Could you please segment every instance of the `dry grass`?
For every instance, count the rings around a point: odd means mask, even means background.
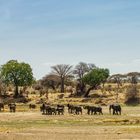
[[[36,111],[31,111],[26,107],[28,106],[17,106],[18,112],[14,113],[10,113],[6,112],[4,113],[0,113],[0,140],[45,140],[43,139],[52,140],[102,140],[121,139],[119,140],[128,139],[140,139],[140,133],[139,135],[140,129],[140,107],[123,107],[123,114],[120,116],[112,116],[108,114],[108,107],[103,107],[103,109],[104,115],[94,115],[90,116],[86,115],[85,111],[83,115],[69,115],[66,109],[65,115],[60,116],[56,115],[57,116],[52,116],[40,115],[42,114],[38,111],[38,107]],[[25,108],[25,113],[24,111],[20,112],[20,110],[24,110]]]
[[[109,115],[108,106],[103,106],[103,111],[104,115],[96,115],[88,116],[84,110],[83,115],[75,116],[77,115],[69,115],[66,108],[65,115],[48,116],[42,115],[39,111],[40,104],[36,106],[38,107],[34,110],[29,110],[28,104],[17,104],[17,113],[10,113],[7,105],[4,113],[0,113],[0,140],[45,140],[43,139],[50,140],[107,140],[112,140],[116,139],[123,140],[140,140],[140,106],[132,107],[128,107],[123,104],[125,97],[125,93],[123,90],[123,93],[119,93],[118,101],[123,105],[122,110],[122,116],[115,116]],[[98,91],[91,92],[92,98],[69,98],[70,93],[65,93],[64,97],[61,100],[57,97],[62,94],[58,93],[49,93],[49,100],[45,100],[45,96],[40,97],[39,94],[30,94],[29,97],[32,100],[31,103],[37,103],[41,98],[52,104],[66,104],[68,103],[82,105],[88,104],[88,105],[92,104],[96,104],[100,105],[102,104],[107,105],[111,103],[116,102],[115,91],[110,94],[107,91],[104,96],[99,89]],[[112,86],[114,89],[116,85],[112,84]],[[98,95],[98,97],[95,96]],[[127,86],[129,85],[124,85]]]

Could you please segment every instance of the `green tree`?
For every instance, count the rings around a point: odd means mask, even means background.
[[[89,86],[89,87],[86,92],[84,96],[87,97],[88,97],[89,94],[91,90],[97,89],[97,87],[101,84],[105,82],[103,81],[107,81],[106,80],[109,76],[109,70],[107,69],[100,68],[96,68],[94,69],[88,73],[83,77],[83,82],[84,80],[85,84]]]
[[[64,93],[64,84],[68,78],[72,77],[72,67],[73,66],[64,64],[60,64],[58,65],[52,66],[52,71],[51,75],[54,75],[59,77],[60,78],[61,86],[61,93]]]
[[[24,62],[20,63],[16,60],[11,60],[6,63],[7,64],[2,65],[1,70],[1,77],[4,83],[9,84],[11,84],[15,86],[15,97],[18,97],[19,94],[18,89],[19,86],[28,86],[32,84],[34,80],[32,70],[29,64],[25,63]]]

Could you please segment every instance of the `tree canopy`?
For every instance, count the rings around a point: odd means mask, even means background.
[[[88,73],[83,77],[84,82],[88,85],[90,86],[85,95],[86,98],[89,94],[90,90],[96,89],[102,82],[103,84],[105,80],[106,82],[106,80],[109,76],[109,70],[107,69],[100,68],[96,68],[94,69]]]
[[[19,95],[18,91],[18,87],[21,86],[28,86],[32,84],[34,80],[32,70],[29,64],[22,62],[20,63],[16,60],[11,60],[6,63],[7,64],[2,65],[1,70],[1,77],[3,82],[7,84],[13,84],[15,87],[15,96],[17,97]]]
[[[50,75],[47,75],[40,80],[40,84],[44,87],[48,88],[52,88],[54,91],[56,88],[57,87],[60,85],[61,81],[59,76],[55,75],[54,75],[48,74]]]
[[[51,74],[59,77],[61,82],[61,93],[64,93],[64,84],[67,79],[71,77],[72,77],[72,67],[73,66],[64,64],[60,64],[58,65],[52,66],[52,70]]]
[[[83,80],[84,75],[93,69],[97,67],[93,64],[91,63],[80,62],[80,63],[76,65],[74,70],[73,73],[76,77],[78,82],[76,87],[76,91],[77,95],[81,95],[85,93],[85,84]]]

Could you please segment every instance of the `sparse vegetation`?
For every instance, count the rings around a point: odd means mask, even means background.
[[[138,107],[123,107],[123,112],[122,116],[110,116],[108,113],[108,107],[104,107],[103,109],[104,115],[99,116],[93,115],[91,116],[83,114],[84,115],[68,115],[66,110],[65,115],[61,116],[56,115],[52,116],[41,115],[38,111],[39,105],[36,110],[30,111],[27,106],[23,105],[18,105],[17,111],[18,111],[16,114],[4,113],[3,112],[0,116],[1,123],[0,124],[0,138],[1,140],[5,138],[9,140],[12,138],[16,140],[21,139],[30,139],[41,140],[47,138],[52,140],[57,138],[61,139],[66,138],[64,139],[68,140],[72,138],[80,140],[87,139],[112,139],[118,138],[119,139],[129,139],[132,137],[136,139],[139,139],[140,124],[139,117],[140,108]]]
[[[52,67],[53,71],[52,72],[33,84],[33,77],[32,72],[29,78],[29,83],[27,82],[28,80],[26,73],[29,70],[24,69],[23,75],[18,72],[19,68],[14,68],[15,72],[13,77],[11,70],[13,71],[13,66],[14,66],[11,62],[15,64],[18,62],[13,60],[8,62],[8,69],[6,68],[7,64],[2,67],[1,71],[0,94],[0,102],[5,105],[4,112],[1,112],[0,117],[0,139],[8,139],[12,138],[18,140],[20,134],[20,139],[35,139],[40,140],[45,138],[49,138],[54,139],[58,137],[62,139],[69,139],[73,138],[82,140],[83,139],[109,139],[113,139],[117,137],[121,139],[122,138],[131,138],[131,136],[135,137],[139,138],[138,131],[139,133],[140,127],[139,115],[140,109],[139,111],[140,86],[138,78],[139,78],[139,73],[131,73],[123,75],[113,75],[109,77],[109,69],[101,69],[94,66],[96,65],[89,65],[85,63],[79,63],[72,71],[72,66],[68,65],[57,65]],[[117,103],[121,104],[122,108],[122,115],[109,115],[108,105],[113,103]],[[40,111],[40,106],[44,103],[51,105],[54,110],[55,115],[42,115]],[[96,108],[103,110],[103,115],[87,115],[87,111],[83,108],[86,106],[96,106]],[[65,109],[61,115],[56,114],[55,109],[56,105],[65,106]],[[8,103],[16,103],[16,113],[9,113]],[[74,108],[76,113],[68,114],[67,104],[71,104]],[[14,86],[17,88],[15,93]],[[31,105],[35,106],[32,110]],[[23,80],[25,75],[27,79]],[[22,96],[17,96],[18,94],[22,94]],[[130,105],[138,105],[134,107]],[[30,133],[30,136],[25,134]],[[8,76],[5,80],[3,78]],[[17,84],[13,82],[18,81]],[[14,98],[15,94],[17,98]],[[100,135],[97,133],[100,131]],[[134,132],[131,134],[130,136],[130,132]]]

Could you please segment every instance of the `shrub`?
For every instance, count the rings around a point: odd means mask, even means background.
[[[136,105],[140,103],[139,92],[139,91],[136,86],[131,86],[133,87],[128,87],[127,91],[125,95],[125,104],[130,105]]]

